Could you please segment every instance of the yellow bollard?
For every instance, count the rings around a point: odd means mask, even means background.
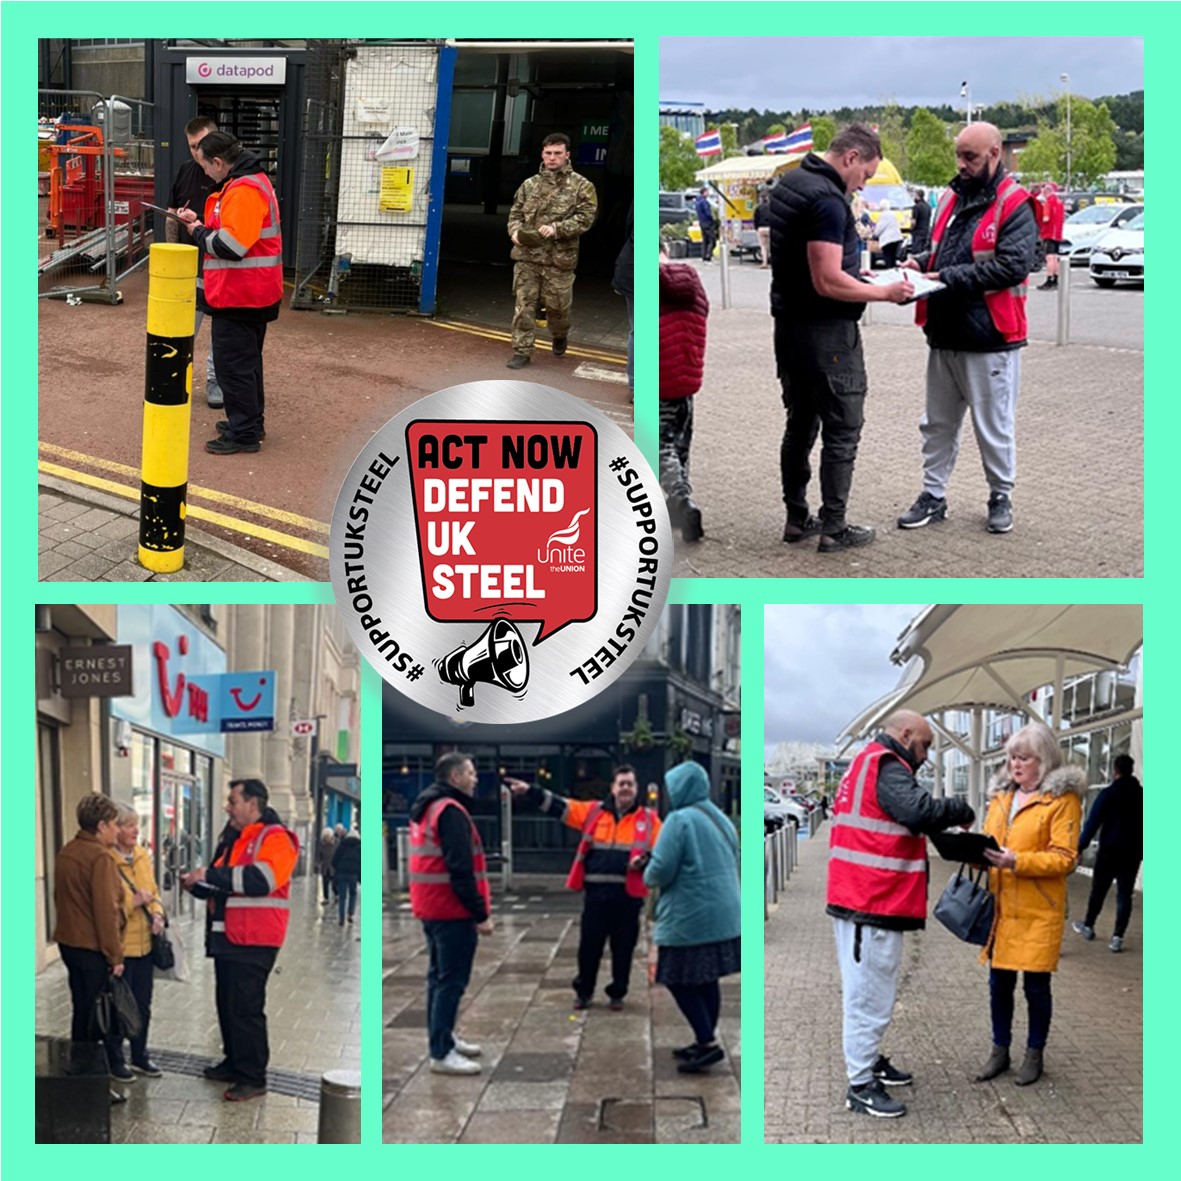
[[[196,283],[198,252],[195,246],[160,242],[150,247],[146,361],[141,474],[141,512],[138,555],[140,564],[156,573],[173,573],[183,568],[189,441]]]

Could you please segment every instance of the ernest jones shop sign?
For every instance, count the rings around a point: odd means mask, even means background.
[[[215,84],[225,82],[240,84],[277,85],[285,83],[286,57],[229,57],[203,56],[186,58],[186,82],[192,84]]]
[[[61,697],[68,698],[113,697],[133,695],[132,680],[132,647],[128,645],[104,645],[61,649],[60,656]]]

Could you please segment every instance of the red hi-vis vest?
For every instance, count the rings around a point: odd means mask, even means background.
[[[652,849],[654,841],[654,815],[650,809],[641,806],[635,813],[631,840],[628,844],[628,868],[624,874],[586,874],[585,861],[592,848],[615,849],[620,847],[621,842],[597,840],[594,835],[597,822],[605,807],[599,803],[588,814],[582,830],[582,836],[565,886],[572,890],[582,890],[587,882],[624,884],[627,895],[637,898],[645,898],[648,892],[643,880],[643,870],[630,867],[634,857]]]
[[[298,857],[299,841],[295,834],[281,825],[264,825],[260,823],[246,828],[232,848],[227,863],[232,869],[232,893],[224,899],[224,933],[228,942],[238,945],[281,947],[286,935],[290,913],[289,897],[291,872]],[[268,880],[273,888],[266,896],[250,896],[242,893],[244,868],[254,865]],[[213,930],[220,926],[215,920]]]
[[[992,206],[984,212],[976,228],[971,244],[974,263],[980,263],[994,258],[1001,225],[1023,204],[1031,200],[1030,195],[1011,176],[1005,176],[998,186]],[[984,300],[994,326],[1007,342],[1025,341],[1027,334],[1025,303],[1028,287],[1027,280],[1009,289],[984,292]],[[950,221],[957,199],[956,194],[949,188],[938,203],[932,235],[931,253],[926,269],[932,272],[938,270],[936,259],[940,242]],[[927,322],[927,300],[917,300],[916,305],[916,324],[921,327]]]
[[[870,743],[854,760],[842,780],[834,801],[826,898],[828,904],[867,914],[923,920],[926,916],[927,896],[927,862],[925,838],[891,819],[878,803],[876,787],[882,759],[900,757],[877,742]]]
[[[211,308],[265,308],[281,301],[283,294],[282,245],[277,198],[268,177],[262,172],[230,180],[222,189],[207,197],[204,224],[239,255],[239,259],[231,260],[212,253],[207,238],[203,272],[203,288],[206,301]],[[257,200],[247,194],[243,186],[256,190],[267,205],[258,239],[249,248],[235,236],[234,205],[240,201]]]
[[[462,812],[470,828],[473,851],[473,866],[477,888],[490,914],[491,900],[485,855],[477,828],[466,810],[455,799],[443,797],[429,804],[420,821],[411,821],[409,871],[411,909],[416,918],[428,920],[475,920],[472,915],[455,894],[443,855],[438,829],[438,822],[444,808],[455,807]]]

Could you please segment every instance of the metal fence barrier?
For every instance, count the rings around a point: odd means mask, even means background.
[[[770,907],[778,902],[779,896],[786,888],[792,872],[797,864],[797,850],[796,846],[798,830],[796,824],[787,823],[764,836],[764,872],[765,894],[764,916],[765,920],[769,917]]]

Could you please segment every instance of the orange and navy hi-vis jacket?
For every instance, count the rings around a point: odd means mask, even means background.
[[[283,296],[282,244],[278,203],[274,190],[257,157],[246,156],[219,190],[207,198],[204,216],[205,231],[193,235],[205,257],[202,278],[205,303],[213,310],[235,308],[268,308],[280,302]]]
[[[1029,193],[1010,176],[1004,176],[998,185],[993,203],[984,213],[976,227],[971,244],[973,260],[976,264],[995,258],[997,240],[1005,222],[1023,205],[1031,200]],[[1027,335],[1026,304],[1028,283],[1027,279],[1010,289],[983,292],[984,301],[995,329],[1007,342],[1024,341]],[[940,243],[952,218],[958,200],[955,192],[949,188],[943,194],[935,213],[930,252],[927,269],[933,272],[938,270],[937,257]],[[916,305],[916,325],[923,327],[927,319],[927,300],[917,300]]]
[[[927,876],[926,839],[893,820],[878,803],[877,786],[882,760],[901,757],[876,741],[867,745],[855,758],[841,782],[833,804],[826,901],[829,906],[868,915],[919,920],[926,918]]]
[[[491,899],[485,854],[478,831],[468,812],[458,800],[450,796],[440,795],[429,802],[417,819],[413,811],[410,823],[410,853],[408,866],[411,908],[413,915],[422,920],[456,920],[481,921],[491,913]],[[441,817],[446,810],[456,808],[467,822],[471,853],[471,869],[474,876],[476,890],[484,908],[484,916],[474,915],[454,888],[439,827]]]
[[[582,890],[589,886],[623,887],[630,897],[643,898],[647,894],[642,868],[633,868],[635,856],[652,851],[662,824],[656,812],[638,803],[620,817],[615,814],[614,801],[579,801],[562,798],[544,789],[534,787],[541,810],[561,820],[566,826],[582,831],[582,836],[566,884],[569,889]]]
[[[205,884],[210,888],[211,930],[214,936],[221,934],[230,945],[243,946],[281,947],[286,934],[290,912],[290,881],[298,858],[299,842],[295,834],[277,822],[267,823],[260,820],[244,829],[227,853],[223,849],[206,871]]]

